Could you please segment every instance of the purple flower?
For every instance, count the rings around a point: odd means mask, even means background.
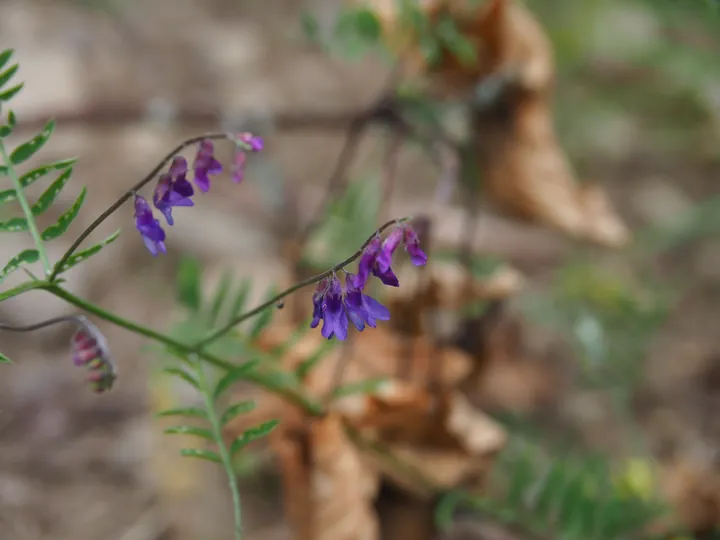
[[[346,340],[348,332],[348,320],[345,308],[342,287],[337,277],[333,276],[330,281],[323,295],[321,307],[322,313],[323,327],[321,333],[327,340],[336,337],[340,340]]]
[[[310,324],[310,328],[316,328],[323,317],[323,302],[325,293],[328,288],[328,280],[324,279],[319,282],[313,295],[313,318]]]
[[[375,275],[384,285],[399,287],[399,280],[392,270],[388,261],[387,266],[384,270],[379,269],[378,259],[384,252],[383,243],[379,236],[370,241],[364,250],[359,262],[357,280],[358,287],[362,289],[365,285],[370,274]]]
[[[247,150],[254,152],[258,152],[264,149],[264,143],[261,137],[255,136],[248,132],[244,132],[237,135],[236,139],[240,146]]]
[[[387,237],[382,244],[376,258],[376,268],[381,273],[387,272],[391,268],[393,254],[403,240],[403,229],[400,227],[396,227]]]
[[[73,336],[71,342],[71,346],[73,354],[73,361],[76,366],[85,366],[88,370],[87,380],[95,392],[101,393],[111,388],[116,377],[115,368],[110,358],[108,349],[104,337],[96,327],[83,317],[79,322],[79,328]]]
[[[134,205],[135,207],[135,224],[137,229],[140,233],[147,248],[154,257],[159,253],[166,253],[166,248],[164,243],[165,237],[165,233],[158,220],[154,218],[151,208],[147,201],[141,196],[135,195]]]
[[[240,183],[244,180],[245,166],[247,159],[247,157],[244,150],[237,148],[234,155],[232,169],[232,174],[231,179],[236,183]]]
[[[403,228],[403,240],[406,250],[411,258],[411,262],[416,266],[424,266],[427,262],[428,258],[425,252],[420,247],[418,236],[414,230],[409,225],[404,227]]]
[[[346,274],[346,281],[345,305],[348,317],[359,331],[364,330],[365,324],[375,329],[376,325],[376,320],[390,320],[390,313],[388,309],[375,299],[362,293],[358,277],[352,274]]]
[[[223,169],[221,164],[214,156],[214,143],[210,140],[203,140],[199,145],[195,160],[193,165],[194,173],[194,182],[201,191],[206,192],[210,190],[210,182],[209,175],[215,175],[220,173]]]
[[[171,227],[174,223],[172,212],[172,207],[188,207],[195,206],[191,198],[194,193],[193,187],[186,177],[187,171],[187,161],[182,157],[178,156],[173,161],[170,168],[169,173],[161,175],[159,179],[153,195],[153,201],[156,208],[162,212]]]

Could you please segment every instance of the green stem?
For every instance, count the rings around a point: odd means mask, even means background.
[[[0,302],[4,301],[29,291],[34,290],[38,290],[46,288],[47,284],[42,281],[28,281],[1,293],[0,294]]]
[[[305,287],[318,282],[327,277],[341,270],[361,256],[366,246],[379,234],[391,226],[413,219],[410,217],[390,220],[382,225],[378,230],[369,237],[357,251],[347,258],[326,271],[302,281],[292,286],[265,302],[249,311],[241,314],[234,318],[222,327],[212,332],[207,336],[195,344],[192,348],[193,352],[200,352],[202,348],[225,334],[237,325],[267,309],[271,308],[284,298]]]
[[[219,456],[228,479],[228,483],[232,496],[234,521],[235,525],[235,540],[242,540],[242,533],[241,503],[236,474],[233,467],[231,456],[224,442],[222,428],[216,412],[212,389],[209,387],[203,364],[199,360],[197,355],[190,355],[189,358],[195,365],[201,392],[204,404],[208,418],[217,447]]]
[[[0,154],[7,168],[7,172],[11,179],[16,193],[17,199],[22,209],[28,224],[29,231],[31,234],[43,265],[45,275],[48,276],[52,273],[52,268],[49,261],[41,235],[38,229],[30,206],[25,196],[23,188],[5,147],[0,141]]]
[[[43,283],[41,288],[77,307],[115,325],[163,344],[184,355],[195,354],[194,347],[187,345],[161,333],[140,325],[109,312],[77,296],[54,284]],[[311,415],[319,416],[324,413],[323,407],[313,400],[307,397],[299,390],[285,387],[279,388],[265,384],[264,378],[251,372],[248,376],[248,380],[261,386],[267,390],[276,393],[288,401],[298,406]],[[237,366],[205,351],[196,353],[200,359],[226,371],[234,370]]]

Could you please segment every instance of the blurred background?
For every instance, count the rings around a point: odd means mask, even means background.
[[[720,10],[713,2],[656,0],[527,0],[526,6],[541,25],[555,52],[555,90],[548,102],[560,145],[581,182],[591,181],[605,190],[614,215],[632,231],[633,241],[622,247],[603,247],[511,215],[484,200],[475,223],[464,220],[462,197],[438,198],[441,173],[429,163],[427,149],[411,144],[398,156],[391,193],[386,186],[388,133],[383,127],[367,131],[347,175],[351,185],[309,250],[320,269],[353,252],[380,220],[410,214],[432,215],[431,260],[460,246],[472,226],[473,273],[481,287],[477,304],[454,306],[456,346],[485,358],[482,376],[474,382],[468,398],[501,427],[509,442],[491,457],[501,480],[542,453],[546,463],[571,463],[570,452],[604,455],[624,497],[657,498],[668,506],[649,529],[669,539],[677,526],[706,539],[720,523],[720,337],[716,328],[720,306]],[[265,137],[265,151],[250,158],[246,181],[238,187],[224,175],[168,232],[168,255],[152,259],[133,228],[131,207],[123,207],[91,237],[97,241],[121,227],[120,240],[68,274],[67,286],[78,295],[159,330],[175,329],[187,314],[175,298],[178,269],[189,257],[201,264],[203,289],[214,290],[225,271],[252,282],[249,304],[259,301],[271,286],[288,285],[296,275],[293,234],[316,213],[353,117],[376,102],[387,84],[391,65],[386,56],[353,46],[322,48],[311,37],[331,30],[342,8],[336,0],[0,0],[1,46],[14,48],[25,88],[12,103],[21,129],[14,136],[27,138],[51,116],[58,119],[57,133],[44,149],[45,161],[78,156],[74,179],[60,198],[55,217],[87,186],[89,200],[73,228],[78,233],[184,138],[212,131],[249,130]],[[226,480],[215,466],[179,457],[180,441],[164,435],[154,412],[196,399],[190,390],[159,374],[159,356],[139,337],[96,320],[107,337],[121,373],[112,393],[94,396],[70,367],[68,328],[2,336],[2,351],[15,361],[0,375],[0,540],[168,540],[231,538],[232,514]],[[284,516],[283,468],[262,444],[238,461],[247,539],[301,538]],[[383,519],[400,522],[381,538],[439,538],[444,534],[437,522],[421,530],[402,528],[442,506],[448,487],[416,504],[413,490],[396,486],[373,504]],[[477,505],[465,511],[473,525],[458,538],[589,538],[546,529],[538,537],[514,528],[516,505]],[[75,310],[41,291],[0,304],[1,320],[18,326]],[[6,260],[29,244],[29,237],[5,234],[0,249]],[[72,234],[48,246],[55,259],[70,245]],[[229,164],[231,151],[218,143],[218,158]],[[453,288],[451,268],[438,279]],[[4,283],[9,287],[23,280],[19,272]],[[446,116],[452,131],[458,125],[451,110]],[[538,472],[528,464],[527,487]],[[587,469],[582,457],[572,479]],[[310,315],[309,297],[297,308]]]

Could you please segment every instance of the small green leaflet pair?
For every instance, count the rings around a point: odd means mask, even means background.
[[[19,177],[20,184],[24,190],[37,181],[53,172],[61,173],[41,195],[31,208],[34,217],[40,216],[51,207],[71,176],[75,159],[67,159],[35,168]],[[10,163],[0,164],[0,178],[15,174],[14,168],[32,158],[49,140],[55,128],[55,122],[51,119],[37,136],[18,146],[9,154]],[[42,241],[50,241],[63,235],[68,229],[77,216],[85,200],[87,188],[83,188],[77,199],[54,223],[43,230],[41,234]],[[18,93],[23,88],[23,83],[8,87],[10,81],[20,67],[17,63],[7,67],[14,51],[8,49],[0,52],[0,107]],[[10,274],[24,265],[35,263],[39,260],[40,255],[37,249],[27,249],[12,258],[0,271],[0,283]],[[120,235],[118,231],[98,244],[73,255],[58,270],[58,275],[90,257],[115,240]],[[24,217],[16,217],[0,223],[0,232],[27,232],[29,228],[28,220]],[[7,122],[0,125],[0,140],[11,136],[16,125],[16,116],[10,109],[7,114]],[[5,204],[18,199],[15,189],[0,191],[0,204]]]
[[[255,360],[248,362],[225,374],[217,383],[209,396],[200,379],[203,375],[199,373],[193,374],[187,370],[179,368],[167,368],[165,372],[181,379],[192,386],[205,397],[205,409],[193,407],[172,409],[160,412],[158,416],[177,416],[202,419],[210,424],[210,429],[206,428],[186,425],[173,426],[165,430],[165,434],[180,434],[193,435],[220,445],[224,444],[222,437],[222,429],[235,418],[239,415],[249,413],[255,409],[255,403],[251,401],[242,401],[228,406],[220,416],[216,415],[215,408],[217,402],[234,383],[241,380],[246,380],[259,361]],[[233,457],[251,442],[267,435],[278,425],[278,420],[270,420],[247,430],[233,441],[228,448],[229,458]],[[222,453],[206,449],[186,448],[181,450],[181,455],[188,457],[194,457],[221,464],[223,463]],[[202,366],[198,365],[195,370],[202,370]]]

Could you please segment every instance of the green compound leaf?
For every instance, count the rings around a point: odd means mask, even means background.
[[[77,216],[84,202],[88,190],[84,187],[74,204],[65,212],[61,215],[56,224],[50,226],[43,231],[41,237],[45,242],[56,238],[64,234]]]
[[[369,394],[376,393],[382,385],[387,382],[387,378],[379,378],[375,379],[368,379],[368,380],[351,383],[337,387],[333,392],[333,397],[341,397],[358,393]]]
[[[221,312],[224,301],[228,296],[230,288],[232,284],[232,274],[226,270],[223,274],[219,285],[215,294],[209,310],[208,321],[209,326],[212,327],[216,322]]]
[[[211,431],[207,429],[189,426],[173,426],[175,427],[170,427],[164,430],[164,434],[192,435],[211,441],[214,441],[214,437]]]
[[[203,419],[207,419],[207,413],[203,409],[191,407],[186,408],[178,408],[170,409],[159,412],[156,416],[161,417],[178,416],[199,418]]]
[[[177,368],[167,368],[162,371],[171,375],[178,377],[186,382],[192,386],[200,392],[200,385],[196,379],[184,370]]]
[[[181,304],[196,313],[200,309],[202,300],[201,287],[202,268],[200,262],[195,259],[188,257],[184,257],[181,261],[179,266],[176,285],[178,299]]]
[[[0,93],[0,102],[8,101],[13,98],[16,94],[20,92],[24,86],[24,83],[21,83],[13,87],[12,87],[4,92]]]
[[[1,51],[0,54],[0,70],[4,68],[14,53],[14,49],[6,49]]]
[[[180,449],[180,454],[185,457],[191,457],[201,459],[212,462],[216,463],[221,464],[222,462],[221,458],[214,452],[208,450],[196,449]]]
[[[71,159],[63,160],[51,164],[45,165],[30,171],[20,177],[20,185],[24,188],[26,188],[44,176],[56,170],[62,170],[74,164],[76,160],[75,158]],[[18,199],[14,189],[0,191],[0,204],[12,201]],[[6,174],[6,167],[0,167],[0,174]]]
[[[24,218],[16,217],[18,218],[13,218],[5,222],[0,222],[0,232],[20,232],[28,230],[28,221]]]
[[[19,146],[11,153],[10,158],[12,164],[17,165],[29,159],[38,151],[42,148],[49,139],[55,127],[55,120],[50,120],[39,134],[29,141]]]
[[[73,170],[72,168],[68,168],[51,184],[32,207],[32,211],[33,215],[38,216],[47,210],[55,201],[57,197],[64,187],[71,176]]]
[[[260,363],[260,359],[255,359],[249,361],[226,373],[218,382],[214,390],[213,397],[217,400],[231,385],[240,380],[245,380],[250,372]]]
[[[0,353],[0,364],[11,364],[12,362],[9,358],[2,353]]]
[[[34,249],[29,249],[24,251],[12,258],[0,272],[0,284],[9,274],[26,264],[31,264],[37,262],[39,259],[39,252]]]
[[[0,74],[0,89],[14,76],[18,69],[20,65],[16,64],[1,73]]]
[[[244,414],[251,412],[255,409],[256,405],[254,401],[249,400],[236,403],[228,407],[221,417],[221,425],[225,425],[239,415]]]
[[[230,454],[232,456],[239,452],[251,442],[267,435],[276,428],[279,423],[279,420],[271,420],[249,429],[239,437],[233,441],[230,447]]]
[[[99,243],[73,255],[63,264],[58,273],[64,272],[87,259],[96,254],[104,247],[112,243],[119,237],[121,230],[119,229],[104,240]]]
[[[8,137],[12,132],[16,124],[16,118],[14,113],[11,109],[8,114],[8,123],[4,125],[0,126],[0,138]]]

